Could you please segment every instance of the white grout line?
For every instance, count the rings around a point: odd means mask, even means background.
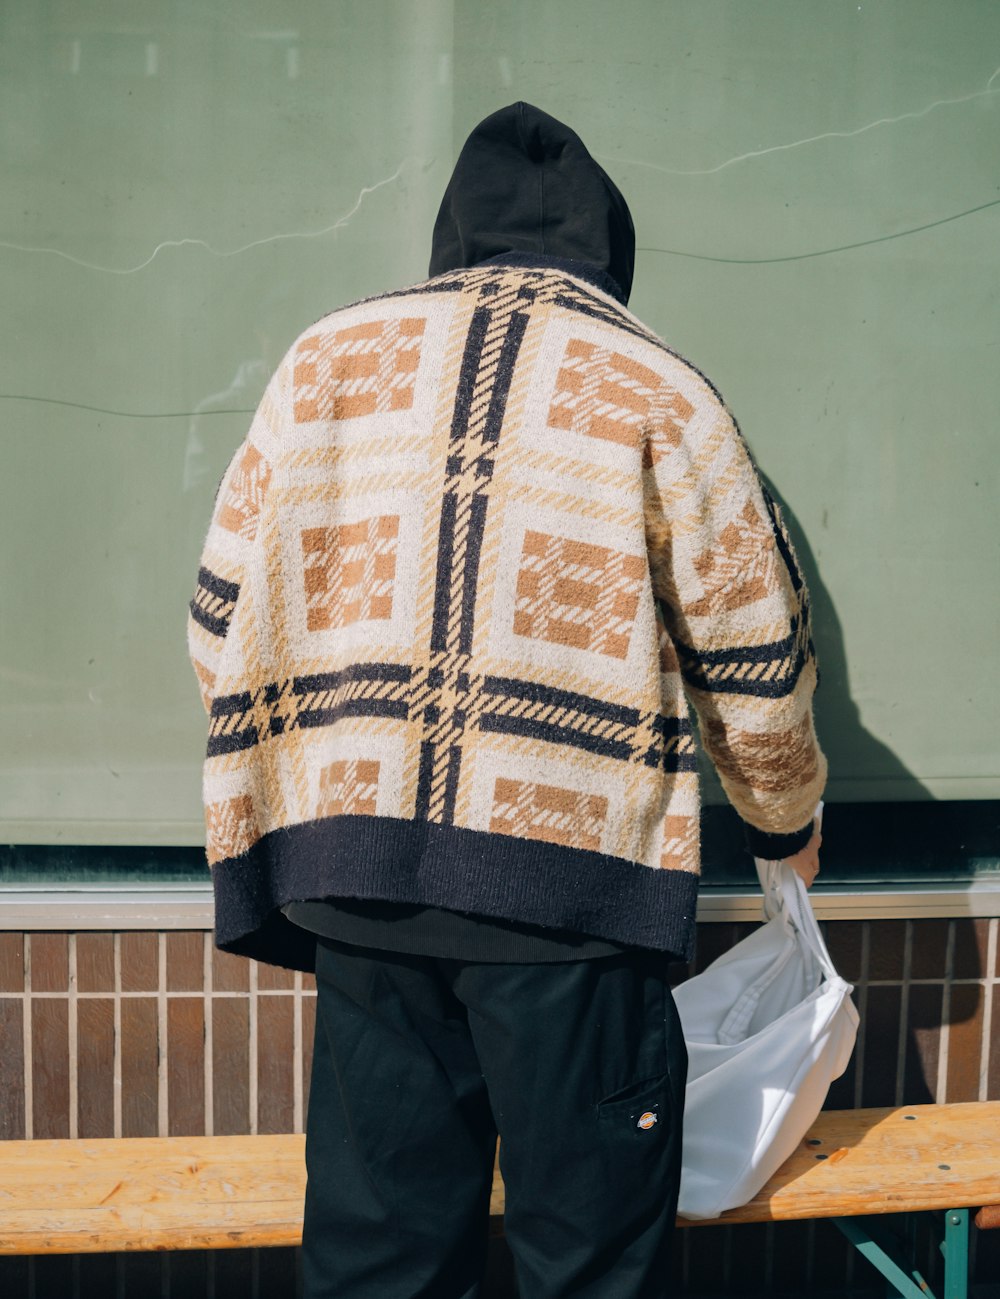
[[[113,939],[114,985],[113,1016],[113,1133],[116,1138],[123,1136],[122,1091],[122,975],[121,934],[115,931]],[[118,1290],[122,1294],[124,1285],[122,1268],[118,1268]]]
[[[70,1140],[77,1138],[79,1131],[79,1071],[78,990],[77,935],[72,933],[68,935],[68,980],[67,1035],[69,1087],[69,1109],[68,1122]]]
[[[938,1070],[935,1099],[935,1103],[942,1104],[947,1102],[947,1080],[950,1039],[951,985],[954,966],[955,934],[955,925],[952,919],[948,924],[948,930],[945,959],[944,978],[942,990],[941,1020],[939,1040]]]
[[[157,1101],[158,1114],[157,1121],[157,1131],[160,1136],[169,1136],[168,1053],[166,976],[166,933],[162,931],[157,934],[157,1061],[158,1066]]]
[[[979,1100],[983,1101],[988,1098],[989,1086],[990,1048],[993,1029],[993,1014],[995,998],[995,982],[994,973],[996,969],[998,937],[998,922],[995,918],[989,921],[984,989],[984,1013],[983,1017],[980,1068]]]
[[[211,932],[205,931],[203,946],[204,1030],[204,1129],[206,1135],[214,1135],[214,990],[212,956],[213,944]]]
[[[910,1036],[909,1013],[909,998],[913,943],[912,922],[906,919],[904,926],[903,968],[900,990],[899,1025],[897,1048],[896,1075],[894,1102],[897,1106],[902,1105],[905,1085],[906,1057],[907,1045]]]
[[[249,964],[249,987],[248,1000],[249,1022],[248,1064],[249,1074],[249,1104],[250,1112],[249,1119],[250,1133],[255,1136],[258,1132],[258,1082],[259,1074],[258,1051],[258,1021],[257,1008],[258,986],[258,968],[256,962],[251,960]]]
[[[33,1108],[32,1009],[31,934],[25,932],[23,940],[24,986],[22,1025],[22,1045],[24,1060],[24,1093],[25,1137],[32,1140],[34,1133]]]

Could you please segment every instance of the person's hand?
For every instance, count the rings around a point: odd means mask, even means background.
[[[785,859],[786,863],[801,877],[807,888],[811,887],[820,870],[819,859],[819,851],[822,841],[822,834],[818,828],[814,828],[812,837],[805,847],[795,854]]]

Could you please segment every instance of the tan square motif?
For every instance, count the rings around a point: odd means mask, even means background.
[[[259,516],[271,477],[271,466],[256,447],[248,443],[238,467],[227,484],[226,495],[218,516],[219,525],[251,542],[255,537]]]
[[[399,515],[382,515],[344,525],[303,529],[301,534],[308,631],[323,631],[361,621],[391,619],[399,526]]]
[[[668,815],[663,818],[663,836],[660,863],[661,868],[697,873],[700,867],[700,830],[698,818],[693,816],[675,815]]]
[[[303,340],[297,350],[293,375],[295,420],[300,423],[324,419],[348,419],[411,408],[423,334],[426,322],[423,318],[404,318],[368,322],[333,332],[313,334]]]
[[[248,794],[206,805],[206,851],[209,864],[239,856],[246,852],[260,837],[252,800]]]
[[[611,548],[528,530],[525,534],[516,588],[513,628],[515,634],[599,653],[618,659],[625,659],[646,573],[644,558],[619,552]]]
[[[501,777],[496,780],[490,826],[490,832],[522,838],[535,839],[564,846],[595,851],[600,851],[601,838],[608,811],[608,799],[602,796],[540,783],[534,783]]]
[[[626,356],[579,339],[568,342],[558,375],[548,418],[548,426],[636,448],[645,441],[644,436],[657,432],[669,440],[678,439],[693,411],[691,405],[653,370]]]
[[[687,616],[706,616],[733,611],[766,597],[775,584],[775,551],[770,524],[760,514],[752,501],[748,501],[740,515],[721,530],[717,545],[696,557],[693,562],[702,584],[704,594],[700,599],[685,606],[684,611]]]
[[[377,791],[380,765],[377,760],[358,759],[354,760],[338,760],[323,769],[320,773],[319,797],[316,812],[316,818],[350,814],[375,816]]]

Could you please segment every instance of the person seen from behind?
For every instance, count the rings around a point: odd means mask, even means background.
[[[506,1192],[506,1230],[523,1299],[661,1299],[666,1296],[680,1166],[686,1054],[667,978],[667,963],[692,956],[699,867],[699,796],[692,715],[755,856],[790,860],[810,884],[819,864],[812,820],[826,777],[810,711],[816,676],[806,589],[785,530],[734,421],[713,385],[627,310],[636,246],[626,201],[571,128],[529,104],[515,103],[480,122],[464,144],[434,227],[429,279],[334,311],[298,336],[278,368],[220,487],[191,607],[190,649],[210,721],[203,789],[221,949],[317,975],[318,1011],[308,1118],[304,1269],[306,1299],[473,1299],[483,1276],[496,1136]]]

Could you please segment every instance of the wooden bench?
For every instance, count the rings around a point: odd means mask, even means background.
[[[300,1242],[305,1173],[302,1135],[0,1142],[0,1254],[292,1246]],[[750,1203],[712,1222],[749,1223],[830,1218],[907,1299],[929,1299],[926,1284],[877,1239],[879,1218],[930,1210],[944,1214],[945,1299],[966,1299],[970,1208],[1000,1205],[1000,1102],[824,1112],[791,1158]],[[503,1183],[496,1174],[490,1212],[499,1221],[504,1209]],[[1000,1225],[1000,1208],[987,1207],[978,1215],[980,1227]],[[708,1225],[678,1221],[684,1228]]]

